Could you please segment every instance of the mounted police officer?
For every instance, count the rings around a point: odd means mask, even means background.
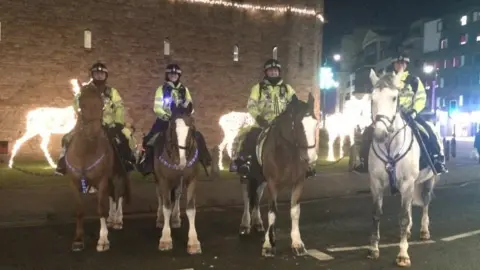
[[[417,124],[424,128],[428,135],[428,140],[425,144],[431,157],[434,167],[438,174],[447,173],[448,171],[445,166],[445,158],[443,152],[442,142],[440,141],[440,137],[434,130],[432,126],[418,115],[425,108],[427,95],[423,84],[419,78],[411,74],[407,71],[407,67],[410,62],[408,55],[400,54],[393,59],[391,68],[395,74],[401,74],[401,81],[399,99],[399,104],[405,117],[410,125]],[[373,127],[371,126],[365,130],[360,153],[361,164],[354,169],[359,172],[368,172],[368,154],[372,140]],[[420,136],[416,138],[421,138]]]
[[[125,126],[125,117],[123,101],[117,89],[111,87],[106,84],[108,76],[108,70],[105,64],[97,62],[90,69],[90,74],[93,84],[101,91],[104,102],[103,121],[103,125],[108,136],[111,142],[116,142],[117,147],[116,152],[117,157],[122,160],[126,172],[130,172],[134,169],[135,159],[131,148],[132,142],[131,132]],[[66,164],[64,156],[67,148],[72,138],[74,131],[73,129],[71,132],[66,134],[62,139],[62,144],[63,148],[58,163],[57,168],[55,173],[58,175],[64,175],[66,172]],[[81,92],[75,95],[73,107],[75,111],[79,112],[79,99]]]
[[[234,142],[233,149],[233,155],[230,167],[230,172],[239,172],[245,179],[250,171],[251,158],[255,156],[257,139],[263,129],[266,129],[274,119],[284,111],[294,95],[296,95],[295,90],[288,84],[284,83],[281,76],[281,64],[276,59],[268,59],[264,65],[264,77],[262,81],[253,86],[247,105],[247,109],[251,116],[256,120],[256,124],[252,127],[248,127],[241,130]],[[311,168],[307,173],[307,177],[313,176],[316,172]]]
[[[182,71],[177,64],[170,64],[166,66],[165,75],[165,83],[156,90],[154,105],[154,113],[156,114],[157,118],[150,131],[143,139],[143,144],[144,152],[139,163],[139,170],[142,174],[146,175],[153,172],[154,141],[151,139],[158,133],[159,139],[163,140],[165,131],[167,130],[172,113],[172,105],[179,106],[186,108],[192,108],[192,114],[193,112],[193,104],[191,95],[188,88],[183,85],[180,81]],[[206,145],[204,137],[200,132],[196,131],[195,135],[197,142],[199,153],[199,161],[206,167],[211,166],[211,157]]]

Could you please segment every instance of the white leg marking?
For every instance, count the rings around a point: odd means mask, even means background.
[[[113,227],[114,221],[115,223],[116,211],[116,204],[112,197],[109,197],[109,215],[107,219],[107,225],[109,228]]]
[[[183,119],[178,119],[174,122],[176,122],[176,126],[177,140],[179,145],[182,146],[186,146],[186,139],[188,134],[189,128],[185,123]],[[186,157],[185,150],[183,149],[179,149],[180,164],[179,164],[182,168],[186,166],[187,160],[186,162]]]
[[[119,197],[117,207],[114,224],[114,229],[119,230],[123,229],[123,197]]]
[[[428,206],[424,206],[426,207],[423,207],[421,223],[420,235],[420,239],[425,240],[426,240],[430,239],[429,224]]]
[[[108,230],[106,222],[106,220],[103,216],[101,219],[100,217],[100,226],[99,239],[97,245],[97,251],[100,252],[108,250],[110,246],[108,238]]]
[[[162,235],[159,242],[159,250],[164,251],[170,250],[174,247],[173,246],[171,235],[170,221],[171,213],[172,211],[164,206],[163,208],[164,222],[162,233]]]
[[[314,258],[320,261],[327,261],[332,260],[335,258],[325,253],[319,251],[315,249],[311,249],[309,250],[308,251],[308,255],[309,255]]]
[[[251,222],[250,207],[250,203],[248,195],[248,186],[245,182],[245,184],[242,184],[242,194],[244,206],[244,210],[243,212],[242,219],[240,227],[240,234],[244,235],[245,234],[250,234]]]
[[[292,248],[298,248],[303,247],[303,243],[301,239],[299,228],[300,207],[299,203],[298,205],[293,206],[290,211],[291,217],[291,230]]]
[[[201,254],[202,250],[201,249],[201,245],[198,239],[195,223],[196,209],[194,208],[190,208],[192,209],[187,209],[186,212],[189,224],[188,241],[188,248],[187,250],[189,254]]]
[[[267,251],[265,250],[269,250],[272,248],[270,236],[269,238],[269,232],[271,228],[271,226],[275,223],[276,217],[275,213],[270,211],[268,213],[268,228],[265,234],[265,240],[263,244],[263,252]],[[263,253],[264,256],[267,254]]]

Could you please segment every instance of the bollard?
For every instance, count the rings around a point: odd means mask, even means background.
[[[444,152],[446,153],[444,153],[446,161],[449,161],[450,157],[450,145],[449,141],[447,141],[444,137],[443,141],[444,147]]]
[[[450,149],[452,157],[455,158],[456,156],[456,140],[454,136],[451,141],[451,145],[450,148],[452,149]]]

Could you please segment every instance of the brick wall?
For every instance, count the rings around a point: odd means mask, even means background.
[[[248,12],[229,8],[162,0],[99,0],[95,1],[85,0],[70,1],[60,0],[48,0],[26,5],[27,1],[1,0],[0,5],[1,38],[0,45],[0,140],[9,140],[10,144],[24,132],[26,111],[43,106],[69,106],[73,97],[69,81],[72,77],[87,80],[88,69],[93,62],[100,60],[106,63],[110,71],[109,84],[119,90],[125,102],[129,117],[140,131],[147,132],[154,120],[152,108],[154,91],[163,82],[165,65],[171,61],[177,62],[184,71],[183,81],[191,90],[195,106],[197,127],[205,134],[210,147],[219,143],[223,135],[217,121],[221,115],[233,110],[245,110],[250,87],[262,77],[262,63],[272,55],[272,46],[278,46],[278,56],[285,68],[284,77],[297,91],[303,99],[314,88],[317,62],[321,49],[321,25],[314,18],[290,14],[281,15],[265,11]],[[20,151],[29,155],[41,154],[37,141],[33,140]],[[88,51],[83,48],[83,36],[85,28],[92,31],[92,50]],[[164,38],[170,39],[171,55],[167,58],[163,53]],[[237,43],[239,47],[239,62],[233,62],[233,47]],[[55,153],[59,147],[59,138],[53,138],[50,149]],[[309,1],[308,5],[321,9],[320,1]],[[302,66],[299,62],[300,47],[303,52]],[[273,3],[281,1],[252,1],[256,3]]]

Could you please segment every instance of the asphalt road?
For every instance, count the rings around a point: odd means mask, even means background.
[[[368,245],[371,220],[371,200],[368,195],[346,198],[326,199],[303,204],[300,221],[301,231],[305,245],[312,255],[320,255],[320,260],[312,256],[294,257],[290,247],[290,219],[287,205],[281,205],[277,233],[278,241],[276,258],[261,258],[261,247],[262,235],[255,235],[241,239],[237,235],[238,227],[241,216],[241,208],[215,208],[197,212],[197,228],[203,251],[202,255],[191,256],[186,253],[187,230],[188,222],[183,213],[183,229],[173,230],[174,251],[162,253],[157,248],[161,230],[155,228],[155,217],[139,217],[126,219],[122,231],[110,231],[109,236],[111,249],[104,253],[97,253],[95,249],[99,227],[99,221],[88,221],[86,228],[86,250],[77,254],[70,251],[74,230],[74,224],[55,225],[39,227],[5,228],[0,230],[0,269],[138,269],[165,269],[169,270],[192,269],[214,269],[237,270],[256,269],[260,270],[315,269],[355,270],[370,269],[396,269],[393,263],[398,252],[398,247],[380,248],[380,258],[374,262],[366,258],[366,250],[340,251],[330,250],[334,248]],[[433,243],[427,244],[411,245],[409,251],[413,269],[435,269],[456,270],[480,269],[480,231],[473,232],[469,236],[453,240],[445,237],[480,230],[480,187],[477,183],[461,187],[452,187],[437,189],[430,210],[431,232]],[[399,231],[397,217],[399,206],[399,197],[386,196],[384,206],[384,214],[381,221],[381,244],[397,244]],[[415,209],[413,218],[412,241],[419,241],[419,210]],[[327,256],[331,256],[330,260],[324,260]]]

